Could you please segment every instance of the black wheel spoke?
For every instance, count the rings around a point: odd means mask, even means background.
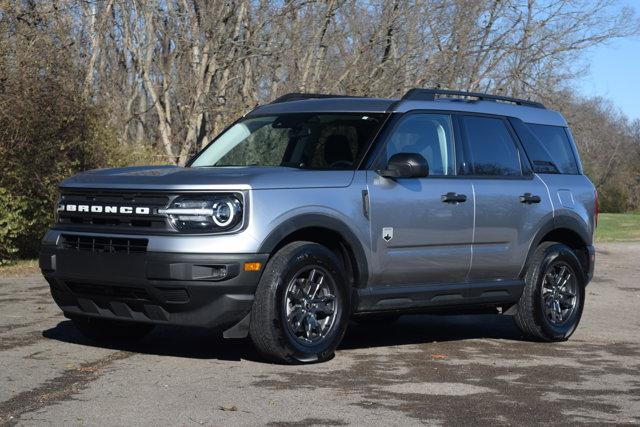
[[[573,298],[577,295],[576,294],[570,291],[562,290],[558,292],[560,293],[559,294],[566,298]]]
[[[297,303],[298,302],[301,300],[302,300],[303,296],[299,291],[300,290],[294,291],[293,290],[287,292],[287,298],[288,298],[292,301]]]
[[[295,326],[295,331],[299,330],[301,323],[302,319],[303,319],[305,314],[303,309],[301,307],[297,307],[287,316],[287,320],[291,325]]]
[[[549,272],[544,276],[542,288],[545,290],[552,292],[556,287],[556,279],[555,275],[550,272]]]

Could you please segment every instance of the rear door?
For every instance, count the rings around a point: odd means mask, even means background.
[[[532,173],[529,163],[508,121],[500,117],[477,115],[459,115],[458,119],[464,146],[465,168],[463,172],[473,181],[473,195],[475,199],[475,227],[473,243],[471,268],[467,279],[471,282],[486,281],[517,278],[526,258],[530,243],[539,227],[553,216],[553,209],[544,183]]]
[[[410,113],[401,117],[391,129],[373,170],[367,171],[367,189],[370,202],[370,217],[374,263],[371,285],[375,287],[399,285],[414,285],[463,282],[468,274],[471,261],[471,248],[473,233],[473,202],[471,180],[456,176],[456,154],[452,120],[450,114],[426,113]],[[403,152],[419,153],[428,160],[431,174],[426,178],[392,179],[382,177],[376,173],[375,169],[385,168],[389,158],[394,154]]]

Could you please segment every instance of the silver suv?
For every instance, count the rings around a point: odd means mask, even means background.
[[[351,319],[358,322],[390,322],[403,314],[418,312],[456,313],[491,310],[512,316],[526,338],[547,341],[565,341],[577,327],[583,311],[586,285],[592,277],[594,258],[592,239],[597,219],[597,194],[583,171],[568,125],[560,114],[532,101],[466,92],[414,89],[398,100],[292,93],[255,109],[229,127],[183,167],[136,167],[89,171],[62,182],[56,222],[43,239],[39,264],[57,304],[84,334],[93,339],[140,339],[156,325],[181,325],[221,330],[228,339],[250,336],[260,353],[273,361],[289,363],[328,360],[338,346]]]

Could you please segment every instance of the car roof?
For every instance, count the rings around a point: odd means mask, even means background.
[[[396,100],[376,98],[354,97],[333,97],[331,98],[313,98],[301,100],[295,100],[268,104],[260,106],[253,110],[249,115],[255,115],[295,113],[312,113],[316,112],[331,113],[346,113],[350,112],[359,113],[386,113]]]
[[[295,97],[291,99],[277,100],[272,103],[259,106],[246,115],[249,116],[300,113],[404,113],[417,110],[427,110],[476,113],[497,115],[517,118],[527,123],[541,124],[567,127],[567,122],[560,113],[545,108],[542,104],[510,98],[503,98],[514,102],[504,102],[498,97],[494,100],[481,99],[473,100],[457,98],[436,98],[432,100],[414,99],[395,99],[356,97],[348,97],[325,95],[308,95],[308,98]],[[514,103],[522,101],[522,106]]]

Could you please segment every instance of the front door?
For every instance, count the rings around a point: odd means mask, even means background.
[[[470,270],[474,220],[472,181],[456,176],[456,151],[451,116],[446,114],[424,113],[412,113],[404,116],[395,124],[376,163],[377,169],[384,168],[392,155],[400,152],[421,154],[429,162],[430,174],[425,178],[391,179],[382,177],[372,170],[367,172],[367,188],[369,195],[372,244],[374,263],[370,284],[374,287],[450,283],[463,282]]]

